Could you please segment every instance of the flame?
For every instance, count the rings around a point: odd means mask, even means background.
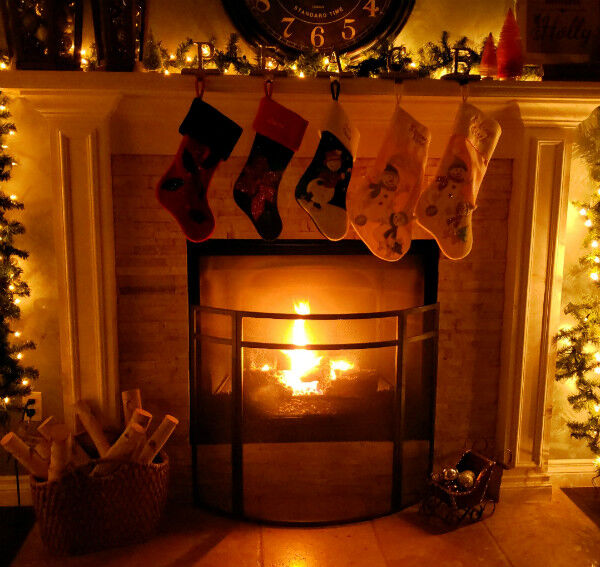
[[[323,357],[317,355],[315,351],[303,349],[282,350],[290,360],[290,369],[281,371],[278,375],[279,381],[292,390],[293,395],[323,394],[319,379],[311,380],[305,380],[313,372],[318,378],[317,370],[321,364]],[[298,319],[293,322],[291,329],[291,343],[298,346],[307,346],[310,342],[304,319]],[[343,360],[330,360],[328,380],[337,380],[336,371],[346,371],[353,368],[352,364]],[[310,315],[310,305],[308,301],[301,301],[294,304],[294,311],[300,315]]]

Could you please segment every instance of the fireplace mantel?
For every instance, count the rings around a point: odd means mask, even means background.
[[[69,420],[71,403],[82,397],[93,400],[114,423],[117,419],[119,389],[111,154],[173,155],[180,139],[177,128],[194,95],[194,77],[148,73],[92,73],[9,71],[1,73],[3,91],[31,105],[46,118],[50,127],[55,229],[60,299],[61,363],[65,410]],[[600,103],[600,85],[595,83],[481,82],[469,86],[469,100],[499,119],[504,132],[495,157],[513,159],[513,187],[510,205],[499,409],[497,447],[512,450],[515,466],[506,479],[507,485],[547,485],[550,404],[554,373],[554,349],[552,342],[559,315],[573,129]],[[401,95],[403,107],[432,130],[431,157],[440,157],[463,93],[455,82],[430,80],[406,81],[401,88],[392,81],[365,79],[343,79],[340,99],[362,133],[361,156],[375,157],[380,131],[387,123],[397,96]],[[308,157],[314,152],[319,121],[330,95],[328,79],[275,79],[274,97],[306,117],[311,124],[298,156]],[[249,132],[258,100],[264,94],[262,77],[207,76],[205,98],[237,121]],[[252,139],[245,135],[233,152],[238,156],[247,155]]]

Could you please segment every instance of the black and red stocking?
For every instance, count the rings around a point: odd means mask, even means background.
[[[199,97],[194,100],[179,130],[183,137],[176,155],[172,163],[157,185],[157,197],[162,206],[172,214],[189,240],[199,243],[209,238],[215,228],[215,221],[207,200],[207,191],[212,177],[220,161],[228,158],[242,132],[241,127]]]
[[[269,91],[261,101],[253,126],[256,134],[250,154],[244,168],[234,185],[234,201],[251,220],[260,236],[266,240],[275,240],[282,231],[282,222],[277,207],[277,194],[282,175],[301,142],[308,123],[302,117],[271,99]]]

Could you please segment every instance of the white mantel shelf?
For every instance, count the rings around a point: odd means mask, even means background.
[[[0,88],[24,94],[29,91],[103,91],[133,95],[146,94],[178,94],[188,97],[195,81],[195,76],[175,74],[167,76],[151,72],[114,73],[106,72],[20,71],[2,71],[0,75]],[[600,83],[584,82],[489,81],[483,80],[469,84],[469,96],[475,99],[493,97],[505,99],[537,99],[593,101],[600,103]],[[206,80],[206,92],[255,94],[263,91],[263,78],[259,76],[225,76],[207,75]],[[402,90],[403,97],[452,97],[461,95],[461,88],[455,81],[420,79],[404,81]],[[393,80],[362,78],[342,78],[342,95],[383,96],[396,94]],[[322,90],[328,95],[328,78],[274,78],[275,92],[290,94],[315,94]]]
[[[90,400],[114,422],[118,420],[118,365],[115,261],[111,164],[111,154],[172,155],[180,142],[178,127],[195,94],[195,76],[138,72],[128,73],[33,71],[0,71],[0,89],[10,96],[25,100],[48,120],[50,138],[60,304],[61,360],[65,410],[80,398]],[[487,112],[493,112],[504,132],[494,156],[513,160],[513,183],[508,224],[501,381],[499,392],[497,447],[512,450],[516,465],[504,482],[516,485],[548,485],[548,443],[555,351],[552,338],[558,326],[573,134],[578,124],[600,103],[600,83],[483,81],[469,85],[469,99]],[[390,79],[342,78],[340,98],[362,136],[361,157],[374,157],[400,89]],[[432,130],[431,157],[439,157],[449,136],[458,103],[462,100],[462,88],[454,81],[424,79],[404,82],[401,89],[403,106]],[[252,141],[252,120],[264,88],[262,76],[207,76],[205,98],[244,127],[244,133],[233,154],[247,157]],[[311,124],[297,156],[309,157],[314,154],[321,115],[330,96],[329,79],[274,78],[274,97],[303,115]]]

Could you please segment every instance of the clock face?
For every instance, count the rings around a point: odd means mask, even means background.
[[[363,48],[384,37],[398,32],[407,20],[414,4],[413,0],[234,0],[222,0],[227,11],[236,26],[249,42],[266,46],[273,46],[288,54],[295,54],[312,50],[328,53],[334,52],[343,53]]]

